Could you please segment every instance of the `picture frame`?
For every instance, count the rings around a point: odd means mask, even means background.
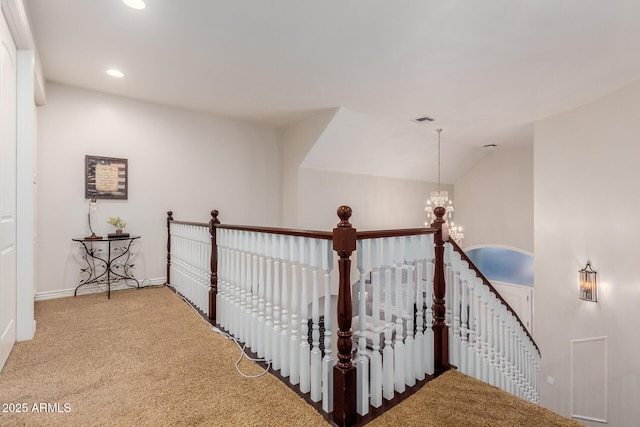
[[[97,199],[115,199],[128,200],[128,160],[123,158],[104,157],[100,156],[85,155],[85,198],[89,199],[93,197]]]

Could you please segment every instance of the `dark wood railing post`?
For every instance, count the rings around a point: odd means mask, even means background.
[[[433,303],[434,323],[433,327],[434,335],[434,354],[436,374],[444,372],[450,368],[449,361],[449,355],[448,328],[445,323],[445,315],[446,311],[445,302],[446,286],[445,279],[444,256],[444,246],[443,225],[446,223],[443,217],[446,211],[444,207],[437,207],[433,210],[436,217],[431,226],[438,230],[434,236],[435,252],[434,287],[434,299]]]
[[[348,222],[353,212],[349,206],[339,206],[337,213],[341,221],[333,231],[333,250],[337,252],[339,257],[339,287],[337,311],[338,325],[338,339],[337,343],[338,355],[338,362],[334,367],[333,375],[334,387],[333,391],[334,395],[333,422],[339,426],[350,426],[355,424],[357,420],[356,409],[356,369],[352,362],[352,342],[351,338],[352,308],[350,278],[351,254],[356,248],[356,229]]]
[[[170,225],[173,220],[172,211],[167,211],[167,231],[168,235],[167,242],[167,257],[166,280],[166,284],[169,285],[170,283],[170,274],[171,252],[171,236]]]
[[[212,247],[211,245],[210,276],[209,305],[209,319],[211,323],[216,324],[216,306],[218,278],[217,273],[218,264],[217,260],[218,258],[216,236],[216,225],[221,223],[219,222],[218,217],[219,212],[216,210],[211,210],[211,219],[209,223],[209,230],[211,237]]]

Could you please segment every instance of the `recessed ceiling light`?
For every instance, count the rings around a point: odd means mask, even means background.
[[[106,71],[106,73],[113,77],[121,78],[125,75],[122,72],[116,69],[110,69]]]
[[[146,5],[143,0],[123,0],[123,3],[132,8],[140,10],[141,9],[145,9]]]

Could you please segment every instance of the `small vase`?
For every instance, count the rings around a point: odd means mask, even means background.
[[[117,234],[122,234],[123,232],[123,230],[121,229],[116,229],[115,232]]]

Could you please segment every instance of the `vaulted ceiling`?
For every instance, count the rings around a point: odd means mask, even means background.
[[[379,155],[376,174],[393,176],[408,171],[406,178],[434,180],[433,168],[425,168],[425,158],[434,154],[437,127],[443,127],[443,145],[462,160],[450,163],[446,180],[452,182],[483,154],[481,147],[487,144],[507,145],[532,143],[532,122],[597,98],[640,78],[640,3],[636,0],[547,0],[525,1],[503,0],[325,0],[319,1],[265,0],[146,0],[147,8],[134,11],[118,0],[25,0],[47,80],[153,102],[182,107],[275,126],[286,126],[324,109],[342,107],[341,126],[353,131],[325,140],[324,152],[338,140]],[[406,167],[386,166],[394,152],[399,153]],[[104,74],[107,68],[119,68],[125,75],[119,80]],[[436,121],[419,125],[412,120],[426,115]],[[357,162],[349,170],[360,172]]]

